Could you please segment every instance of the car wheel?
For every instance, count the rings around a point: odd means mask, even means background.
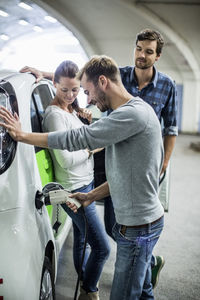
[[[55,286],[53,281],[52,266],[50,261],[48,257],[45,257],[44,263],[43,266],[41,282],[40,295],[40,296],[39,300],[55,300]]]

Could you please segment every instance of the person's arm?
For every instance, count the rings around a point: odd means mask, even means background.
[[[46,148],[48,147],[48,133],[31,133],[23,132],[21,128],[21,124],[18,116],[15,112],[14,116],[6,109],[4,107],[0,107],[0,118],[6,122],[0,122],[0,126],[4,127],[15,141],[19,141],[24,143]]]
[[[91,191],[87,193],[80,193],[80,192],[72,194],[68,197],[77,199],[82,205],[84,207],[86,207],[95,201],[98,201],[110,195],[109,186],[107,182],[104,183]],[[75,204],[71,204],[70,202],[67,202],[68,207],[71,209],[76,213],[78,208],[77,207]]]
[[[38,82],[44,78],[51,80],[53,80],[54,73],[52,72],[41,71],[35,68],[29,67],[30,66],[27,66],[23,67],[20,71],[21,73],[28,72],[32,73],[36,78],[36,82]]]
[[[139,113],[133,109],[128,105],[124,105],[115,110],[107,117],[102,118],[88,126],[83,126],[79,129],[75,129],[63,132],[53,132],[49,133],[48,138],[48,144],[50,148],[57,149],[67,149],[70,151],[74,151],[82,149],[86,149],[92,150],[109,146],[115,144],[124,140],[143,131],[146,125],[148,118],[149,110],[144,110]]]
[[[165,171],[167,167],[175,145],[176,137],[178,135],[177,116],[177,104],[176,91],[176,87],[175,82],[170,82],[171,87],[168,94],[168,98],[162,111],[161,115],[163,119],[164,128],[163,131],[164,138],[163,136],[164,148],[164,161],[162,169],[161,174]]]
[[[165,171],[167,167],[172,153],[175,145],[176,137],[177,136],[169,135],[168,136],[164,136],[164,159],[163,166],[161,171],[161,175]]]
[[[9,133],[13,138],[14,140],[19,141],[41,147],[46,147],[54,149],[66,149],[69,151],[75,151],[83,149],[87,149],[92,150],[108,146],[119,142],[125,140],[129,137],[137,134],[144,130],[148,116],[148,111],[145,110],[139,114],[129,107],[124,105],[118,109],[113,111],[108,117],[104,117],[88,126],[82,126],[81,128],[69,130],[59,131],[48,133],[26,133],[21,130],[21,125],[17,115],[13,116],[9,111],[4,108],[0,108],[0,116],[6,123],[0,123],[0,126],[7,128]]]
[[[22,131],[21,126],[21,124],[18,116],[16,113],[13,115],[5,108],[1,106],[0,107],[0,126],[4,127],[15,141],[21,142],[32,145],[45,148],[48,148],[48,133],[29,133]],[[88,151],[88,159],[93,154]],[[5,122],[1,122],[2,119]],[[86,147],[85,147],[81,149],[86,149]]]

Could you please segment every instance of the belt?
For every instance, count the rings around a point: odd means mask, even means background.
[[[163,216],[161,216],[161,217],[154,221],[150,223],[139,225],[135,225],[131,226],[121,225],[121,228],[120,232],[124,235],[126,233],[126,229],[129,228],[133,228],[137,229],[149,227],[147,226],[152,225],[160,220]]]

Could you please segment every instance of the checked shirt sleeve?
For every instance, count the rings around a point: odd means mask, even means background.
[[[172,135],[176,136],[178,135],[177,116],[177,94],[175,82],[171,81],[167,84],[168,94],[167,100],[163,109],[162,108],[161,116],[163,120],[163,126],[164,124],[163,133],[164,136],[168,135]]]

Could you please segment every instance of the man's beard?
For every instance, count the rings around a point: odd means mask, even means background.
[[[144,63],[142,65],[139,60],[136,60],[135,62],[135,66],[139,69],[143,69],[144,70],[149,68],[153,66],[153,63],[149,64],[145,61],[141,61]]]
[[[106,99],[106,94],[98,88],[97,89],[97,94],[96,99],[99,99],[96,101],[98,105],[99,104],[100,104],[100,108],[98,107],[101,111],[102,112],[108,111],[107,110],[111,107],[108,107]]]

